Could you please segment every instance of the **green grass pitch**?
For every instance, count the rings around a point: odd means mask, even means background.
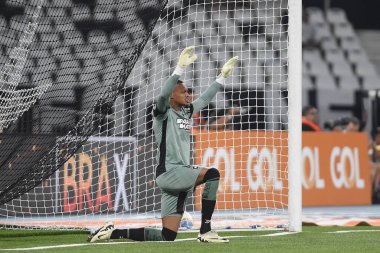
[[[302,233],[273,236],[262,236],[277,233],[281,233],[284,231],[256,231],[254,230],[246,232],[220,232],[221,235],[230,237],[230,243],[226,244],[209,244],[199,243],[194,240],[189,241],[169,242],[162,243],[158,242],[128,243],[128,240],[111,240],[104,244],[87,244],[86,240],[88,233],[83,231],[54,231],[0,230],[0,253],[5,252],[36,252],[40,253],[49,252],[66,252],[75,253],[90,252],[121,253],[125,252],[130,253],[135,252],[142,253],[146,253],[150,252],[159,253],[205,252],[209,253],[260,252],[282,253],[291,252],[319,252],[323,253],[332,252],[354,253],[359,252],[380,252],[380,228],[372,227],[304,227]],[[196,233],[180,233],[177,239],[192,238],[196,237]],[[347,233],[329,233],[327,232],[345,231]],[[56,246],[53,248],[37,248],[35,247]],[[16,249],[20,249],[16,251],[8,249]],[[19,250],[24,247],[23,251]]]

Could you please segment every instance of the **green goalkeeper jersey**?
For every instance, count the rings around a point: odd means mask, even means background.
[[[161,92],[157,102],[154,107],[153,113],[154,117],[153,127],[156,145],[158,146],[158,151],[156,157],[156,177],[157,177],[166,171],[177,167],[190,166],[190,136],[191,120],[193,113],[197,112],[209,104],[218,91],[223,85],[215,81],[211,85],[201,96],[188,106],[181,107],[179,111],[174,110],[169,104],[170,96],[178,81],[180,76],[178,75],[172,75],[167,81]]]

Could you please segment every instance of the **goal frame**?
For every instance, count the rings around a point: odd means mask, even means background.
[[[298,0],[288,0],[289,24],[288,37],[289,35],[288,56],[289,65],[288,74],[288,120],[289,124],[288,131],[288,182],[289,186],[288,199],[289,231],[292,232],[302,232],[302,197],[301,174],[302,167],[301,158],[302,134],[301,123],[302,97],[302,1]]]

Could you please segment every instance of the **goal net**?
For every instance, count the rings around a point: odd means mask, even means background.
[[[53,83],[37,102],[1,135],[1,169],[6,175],[0,182],[0,225],[7,228],[93,228],[112,220],[116,226],[136,227],[150,225],[160,225],[161,193],[155,182],[156,152],[152,127],[152,107],[164,84],[174,69],[181,50],[188,46],[194,46],[198,59],[181,77],[195,100],[214,81],[224,63],[233,56],[239,56],[239,61],[232,75],[210,105],[194,115],[191,121],[191,161],[195,166],[216,167],[222,175],[213,222],[213,228],[249,228],[268,227],[287,228],[289,224],[289,187],[292,183],[289,177],[290,150],[289,143],[290,130],[289,121],[291,98],[289,88],[290,30],[288,0],[185,0],[153,1],[149,0],[79,1],[30,1],[27,5],[11,0],[5,2],[24,10],[16,21],[25,24],[29,8],[41,5],[44,15],[38,23],[35,42],[31,46],[28,60],[23,73],[23,84]],[[186,209],[194,219],[194,228],[199,226],[201,191],[199,186],[187,200]],[[15,33],[13,40],[17,40],[17,33],[21,32],[13,16],[6,22],[0,24],[2,29]],[[9,57],[8,53],[15,44],[3,43],[3,57]],[[5,35],[0,40],[6,42],[10,39]]]

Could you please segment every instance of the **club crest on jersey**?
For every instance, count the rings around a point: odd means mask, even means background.
[[[177,124],[180,129],[182,129],[189,130],[191,128],[190,121],[189,119],[177,119]]]

